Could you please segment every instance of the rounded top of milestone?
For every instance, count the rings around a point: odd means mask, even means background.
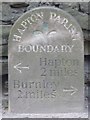
[[[12,45],[13,43],[16,49],[17,47],[17,52],[20,53],[58,53],[70,53],[72,52],[74,48],[74,44],[78,41],[79,43],[82,39],[83,41],[82,31],[80,27],[74,18],[70,15],[64,11],[60,9],[53,7],[39,7],[27,12],[20,17],[16,22],[12,28],[10,34],[9,39],[10,41],[9,48],[12,49]],[[18,47],[15,46],[19,45],[18,46]],[[16,50],[15,48],[14,50]],[[14,42],[11,42],[12,41]]]

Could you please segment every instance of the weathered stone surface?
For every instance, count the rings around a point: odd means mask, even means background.
[[[35,113],[51,114],[58,113],[83,112],[84,110],[84,106],[83,108],[84,102],[84,78],[83,63],[84,59],[83,58],[84,54],[83,47],[83,37],[81,28],[80,28],[78,23],[75,21],[73,17],[70,17],[70,15],[61,10],[55,8],[47,7],[40,8],[40,7],[37,9],[33,9],[33,11],[25,14],[16,22],[12,29],[9,40],[8,45],[8,53],[9,51],[8,60],[8,66],[9,72],[8,70],[9,77],[8,82],[9,80],[9,94],[10,102],[9,109],[10,107],[10,112],[15,113],[27,113],[29,112],[30,114]],[[39,16],[42,11],[42,18],[39,18],[36,14],[36,18],[35,20],[31,25],[27,23],[26,28],[27,28],[23,33],[23,38],[21,35],[21,39],[19,42],[15,42],[18,40],[13,37],[18,29],[22,28],[21,27],[22,20],[24,21],[29,17],[35,14],[37,12]],[[75,26],[76,30],[74,38],[72,36],[70,32],[66,29],[64,25],[61,24],[62,20],[59,22],[55,21],[51,14],[51,11],[57,15],[61,15],[61,19],[65,18],[71,23]],[[74,93],[70,93],[66,94],[67,90],[71,90],[73,88],[69,86],[74,86],[75,91],[74,98],[70,97],[68,96],[73,94]],[[62,46],[67,46],[67,43],[69,47],[72,46],[73,50],[71,50],[71,52],[67,50],[62,50]],[[73,60],[78,60],[78,64],[73,65],[71,61],[75,61]],[[21,84],[26,85],[24,84],[28,84],[25,90],[21,85]],[[34,86],[30,88],[29,85],[33,82],[35,86]],[[63,65],[64,60],[67,61],[69,60],[69,66],[67,62],[66,61]],[[18,45],[24,46],[25,50],[21,50],[24,49]],[[46,72],[44,74],[43,72],[43,68],[44,68]],[[35,84],[40,84],[37,88]],[[57,48],[58,46],[58,50],[54,50],[54,48]],[[37,49],[38,44],[39,45],[39,49]],[[42,47],[44,47],[44,51],[43,52]],[[50,46],[52,46],[52,49],[50,49]],[[21,87],[17,87],[17,83],[19,86]],[[48,87],[45,87],[47,83]],[[21,93],[17,91],[21,91],[23,93]],[[36,46],[36,51],[35,49],[33,50]],[[32,108],[28,106],[32,106],[33,110]],[[54,97],[51,95],[54,94]],[[69,99],[72,98],[72,100]],[[55,85],[52,84],[54,83]],[[51,84],[53,85],[48,85]],[[27,96],[26,94],[27,91]],[[32,102],[35,101],[34,103]],[[73,105],[73,110],[72,108]]]
[[[50,6],[54,6],[64,10],[69,13],[74,17],[75,17],[76,21],[77,20],[84,32],[83,31],[85,40],[89,40],[89,33],[88,29],[89,31],[88,22],[88,12],[89,14],[88,7],[88,3],[71,3],[73,2],[67,3],[69,2],[65,3],[60,3],[56,2],[54,3],[42,3],[36,4],[38,3],[34,4],[34,3],[29,5],[28,9],[26,10],[29,10],[36,6],[36,7],[39,6],[46,5]]]
[[[42,6],[47,6],[45,5],[50,6],[54,6],[64,10],[69,13],[74,17],[75,17],[75,18],[80,25],[81,27],[84,31],[84,36],[85,40],[89,40],[88,33],[89,35],[89,31],[88,31],[90,28],[88,26],[88,13],[89,15],[88,7],[88,3],[71,3],[73,2],[67,3],[69,2],[65,3],[59,3],[61,2],[57,3],[59,2],[49,3],[50,2],[44,3],[45,2],[41,3],[37,4],[39,3],[30,3],[28,9],[27,7],[27,11],[30,10],[35,7]]]
[[[82,28],[83,29],[88,29],[88,15],[86,14],[88,11],[89,10],[85,10],[88,9],[88,3],[85,4],[87,6],[84,11],[82,9],[80,6],[81,6],[80,3],[64,3],[61,5],[59,5],[59,9],[60,8],[71,14],[78,22]],[[84,6],[84,3],[82,3],[83,5]],[[84,7],[82,8],[84,9]]]
[[[22,12],[23,14],[26,10],[25,6],[23,9],[23,7],[18,9],[12,8],[11,9],[10,4],[3,3],[2,6],[2,24],[6,25],[10,25],[14,24],[14,23],[22,14]]]
[[[88,15],[87,14],[79,13],[77,10],[74,14],[73,12],[73,16],[75,16],[75,18],[78,22],[82,28],[83,29],[89,30],[88,29]]]
[[[30,5],[26,3],[23,3],[19,2],[21,3],[17,2],[12,2],[14,3],[10,3],[10,6],[13,8],[17,8],[26,7]]]
[[[7,109],[8,107],[8,99],[6,98],[5,97],[2,101],[2,103],[3,109]]]
[[[10,25],[3,25],[2,28],[2,35],[0,32],[0,36],[2,36],[2,39],[0,39],[0,46],[1,44],[4,45],[8,43],[8,39],[10,31],[12,26]]]
[[[0,63],[7,63],[8,61],[8,57],[4,57],[0,56]]]
[[[89,12],[89,7],[88,2],[84,3],[81,2],[80,4],[81,12],[88,14],[89,14],[90,10]]]
[[[0,56],[8,56],[8,45],[4,45],[2,46],[1,44],[0,49]]]
[[[42,6],[54,6],[64,10],[69,13],[73,16],[75,17],[75,18],[83,29],[88,29],[88,3],[78,3],[74,2],[76,3],[68,2],[64,2],[66,3],[60,2],[52,2],[54,3],[46,2],[48,3],[42,2],[43,3],[39,2],[41,3],[30,3],[28,9],[27,7],[27,11],[30,10],[35,7]]]
[[[84,45],[84,49],[85,53],[83,54],[87,55],[90,55],[90,41],[85,41]]]
[[[2,19],[3,25],[4,23],[7,24],[12,24],[12,17],[11,10],[9,4],[5,3],[3,4],[2,5]]]
[[[85,30],[83,29],[84,41],[90,41],[90,30]]]
[[[8,74],[8,63],[4,63],[3,65],[2,63],[2,75],[7,74]]]
[[[2,66],[2,67],[0,67],[0,75],[5,75],[5,74],[8,74],[8,60],[6,58],[3,58],[1,59],[0,57],[0,66]],[[3,60],[2,59],[3,59]]]
[[[11,3],[7,4],[3,3],[2,10],[3,10],[2,14],[3,12],[2,17],[3,17],[2,20],[3,24],[13,24],[18,18],[19,17],[20,17],[23,12],[24,14],[24,12],[32,9],[33,8],[40,6],[54,6],[64,10],[68,12],[73,16],[74,16],[79,23],[83,29],[88,29],[88,3],[71,3],[73,2],[67,3],[69,2],[65,3],[59,2],[60,3],[56,2],[51,2],[53,3],[47,2],[46,3],[44,2],[41,3],[40,1],[39,3],[37,2],[33,3],[35,2],[31,3],[30,1],[30,3],[26,4],[28,3],[17,3],[19,4],[15,3]]]
[[[36,1],[35,3],[33,2],[34,3],[29,3],[29,6],[27,7],[27,11],[31,10],[31,9],[39,6],[39,5]]]

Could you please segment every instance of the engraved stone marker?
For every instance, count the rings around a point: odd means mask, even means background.
[[[84,62],[83,55],[84,57],[83,46],[83,37],[81,28],[71,15],[59,9],[51,7],[40,7],[26,13],[17,20],[12,29],[9,38],[8,50],[9,56],[8,64],[9,72],[9,108],[10,112],[19,113],[27,113],[31,114],[33,113],[38,114],[45,113],[43,114],[58,113],[69,113],[76,112],[76,113],[85,111],[84,110]]]

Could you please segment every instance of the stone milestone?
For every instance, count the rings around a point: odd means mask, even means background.
[[[22,114],[23,113],[36,114],[67,113],[79,113],[84,112],[84,57],[83,40],[83,36],[82,31],[79,25],[73,17],[67,13],[62,10],[52,7],[39,7],[27,12],[20,17],[15,23],[12,28],[9,36],[8,53],[8,66],[9,74],[8,78],[9,82],[9,111],[14,113],[18,113]]]

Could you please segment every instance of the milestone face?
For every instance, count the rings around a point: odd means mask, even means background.
[[[65,12],[61,10],[55,8],[47,7],[40,7],[26,13],[20,18],[18,20],[13,27],[10,34],[9,41],[9,65],[8,63],[9,71],[9,88],[10,112],[19,113],[28,113],[32,114],[33,113],[37,114],[42,113],[48,114],[49,113],[56,113],[79,112],[83,112],[84,106],[84,89],[83,64],[83,37],[81,29],[78,24],[74,19],[74,18]]]

